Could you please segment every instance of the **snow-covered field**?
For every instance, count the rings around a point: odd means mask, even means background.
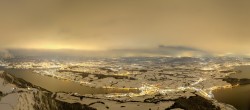
[[[221,88],[229,88],[233,86],[222,79],[231,74],[234,74],[233,66],[242,65],[249,65],[248,61],[241,59],[211,58],[204,59],[202,58],[120,58],[116,59],[102,59],[86,61],[74,61],[70,62],[56,61],[24,62],[5,62],[4,67],[10,69],[32,69],[34,73],[42,76],[47,76],[62,80],[72,81],[81,85],[96,88],[132,89],[137,89],[139,93],[119,93],[97,94],[80,94],[73,91],[70,94],[62,91],[53,93],[38,87],[40,85],[30,86],[25,84],[21,86],[16,82],[6,78],[6,73],[1,73],[0,83],[0,90],[2,93],[0,104],[0,108],[11,109],[38,109],[35,107],[46,108],[50,108],[52,103],[48,103],[45,101],[37,102],[38,98],[51,97],[45,100],[52,100],[53,103],[65,102],[70,104],[75,103],[89,107],[89,109],[107,109],[111,110],[124,109],[128,110],[135,109],[149,109],[153,110],[168,109],[185,109],[194,107],[212,109],[234,109],[232,106],[220,103],[214,99],[212,92],[213,90]],[[19,80],[11,76],[9,76],[14,80]],[[62,105],[56,104],[59,109]]]

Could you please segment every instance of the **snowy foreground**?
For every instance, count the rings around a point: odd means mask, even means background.
[[[121,109],[128,110],[132,110],[136,109],[141,110],[179,110],[183,109],[192,110],[234,110],[235,108],[229,105],[221,103],[215,100],[212,93],[213,90],[223,88],[230,88],[233,86],[224,80],[228,75],[236,73],[232,71],[233,66],[242,65],[246,65],[249,63],[236,59],[233,60],[223,59],[176,58],[174,59],[166,58],[145,59],[135,58],[132,59],[120,59],[89,61],[67,62],[53,61],[33,62],[31,61],[14,63],[12,62],[4,62],[5,68],[16,69],[33,69],[35,73],[42,76],[40,77],[47,76],[62,80],[66,80],[75,82],[81,85],[96,88],[105,88],[122,89],[127,90],[132,89],[136,89],[140,92],[117,93],[99,94],[86,94],[59,92],[51,92],[45,89],[21,79],[19,79],[5,72],[0,72],[0,93],[1,97],[0,104],[0,108],[6,110],[59,110],[90,110],[94,109],[103,110],[116,110]]]

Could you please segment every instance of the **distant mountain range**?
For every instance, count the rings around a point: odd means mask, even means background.
[[[1,50],[0,53],[0,57],[4,58],[15,57],[20,57],[37,56],[56,57],[66,56],[70,56],[95,57],[117,57],[124,56],[122,57],[133,56],[160,56],[179,57],[191,57],[196,56],[194,57],[207,56],[212,56],[212,54],[206,51],[199,49],[190,47],[182,46],[171,46],[159,45],[158,47],[149,49],[117,49],[102,51],[96,51],[76,50],[64,49],[56,50],[36,49],[9,49]]]

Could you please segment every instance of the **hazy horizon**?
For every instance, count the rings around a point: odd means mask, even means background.
[[[91,50],[71,49],[34,49],[16,48],[0,50],[0,57],[4,58],[25,57],[30,57],[28,56],[37,57],[218,57],[222,56],[233,57],[250,57],[249,55],[237,54],[230,53],[222,54],[218,53],[214,53],[196,48],[181,46],[170,46],[160,45],[157,47],[143,49],[137,48],[139,49],[120,49],[100,50]]]

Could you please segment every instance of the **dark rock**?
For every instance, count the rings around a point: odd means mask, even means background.
[[[244,79],[230,78],[224,78],[223,81],[225,81],[233,85],[237,85],[237,84],[241,85],[245,85],[250,84],[250,79],[242,78]]]
[[[89,104],[89,106],[94,104],[99,103],[105,105],[105,103],[100,101],[96,101],[98,102],[93,102]]]
[[[234,72],[234,70],[224,70],[219,72],[223,73],[227,73]]]
[[[4,95],[0,90],[0,101],[1,99]]]
[[[2,91],[0,91],[0,97],[4,95]]]
[[[220,110],[220,108],[214,105],[213,104],[212,102],[202,97],[197,95],[198,96],[192,96],[188,98],[184,98],[182,97],[175,100],[174,99],[175,103],[169,108],[164,109],[166,110],[170,110],[175,108],[179,108],[187,110]]]
[[[172,101],[170,100],[166,100],[158,97],[154,97],[152,98],[148,98],[143,101],[146,103],[155,103],[156,104],[163,101]]]

